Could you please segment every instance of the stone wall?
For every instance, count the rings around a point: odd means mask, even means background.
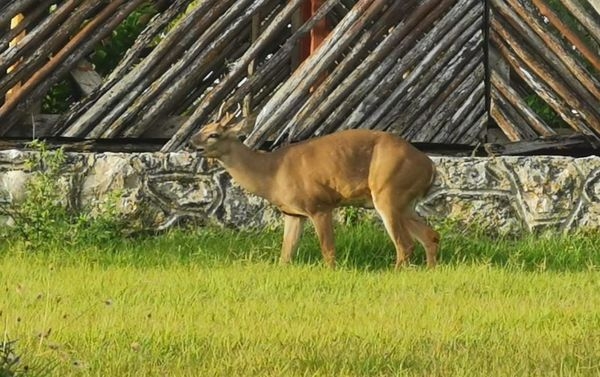
[[[433,189],[418,207],[419,212],[429,218],[474,222],[497,230],[502,233],[511,233],[522,229],[533,230],[549,229],[553,230],[600,229],[600,157],[579,158],[537,156],[533,157],[471,158],[435,157],[438,173]],[[199,158],[196,154],[181,153],[98,154],[68,154],[68,164],[63,174],[65,200],[72,206],[81,207],[102,199],[115,192],[119,193],[120,208],[132,222],[151,228],[166,228],[181,221],[190,220],[236,227],[260,227],[278,222],[278,212],[259,198],[245,194],[219,165]],[[22,200],[26,181],[30,174],[26,169],[27,151],[0,151],[0,201],[6,202]]]

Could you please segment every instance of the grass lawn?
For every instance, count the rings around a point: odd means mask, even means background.
[[[279,230],[259,233],[206,229],[187,232],[180,230],[163,235],[77,248],[54,246],[43,252],[24,251],[22,244],[4,242],[0,247],[0,328],[5,338],[15,339],[17,352],[23,355],[22,364],[52,363],[55,376],[566,376],[600,376],[600,235],[586,235],[529,237],[519,240],[491,239],[480,233],[454,229],[444,230],[441,260],[437,270],[425,270],[423,250],[418,250],[413,266],[397,272],[392,269],[394,254],[390,241],[378,225],[362,224],[338,229],[338,270],[322,268],[315,235],[306,234],[295,265],[283,267],[276,264],[281,236]]]

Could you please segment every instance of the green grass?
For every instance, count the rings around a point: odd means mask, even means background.
[[[596,376],[600,374],[600,255],[598,235],[529,236],[522,239],[492,239],[477,231],[444,229],[440,266],[432,272],[424,268],[424,253],[419,248],[413,266],[397,272],[393,270],[394,251],[386,235],[377,225],[363,224],[338,229],[338,268],[334,272],[322,267],[316,240],[310,232],[304,237],[295,265],[283,267],[276,264],[281,236],[280,231],[253,232],[207,229],[171,232],[160,236],[124,240],[86,248],[29,252],[18,242],[4,242],[0,251],[0,328],[13,340],[25,363],[42,361],[56,363],[56,376],[383,376]]]

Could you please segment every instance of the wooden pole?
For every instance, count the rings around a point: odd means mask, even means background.
[[[11,19],[10,28],[13,29],[17,28],[19,24],[24,20],[24,16],[20,13]],[[13,47],[18,45],[22,41],[27,32],[23,31],[9,42],[9,47]],[[19,90],[21,86],[21,82],[17,82],[11,89],[7,91],[6,96],[6,102],[12,97],[14,92]],[[13,65],[7,68],[6,72],[10,73],[15,70],[18,65],[22,62],[22,58],[15,61]]]
[[[260,10],[252,17],[251,32],[251,43],[254,44],[258,38],[260,31],[260,21],[261,19],[260,14]],[[244,99],[243,104],[243,117],[249,117],[252,113],[252,93],[248,93]],[[248,78],[255,74],[256,66],[256,62],[253,58],[248,65]]]
[[[133,101],[127,102],[123,98],[128,95],[135,95],[145,89],[153,81],[169,69],[175,63],[182,52],[190,48],[190,44],[197,40],[216,18],[221,6],[227,6],[228,2],[213,0],[204,0],[172,30],[166,36],[152,52],[130,71],[121,69],[122,77],[113,76],[103,88],[100,97],[91,102],[87,101],[67,120],[62,128],[63,136],[72,137],[80,137],[100,126],[99,120],[107,116],[110,111],[114,111],[120,102],[126,107]],[[184,57],[190,64],[194,57],[191,53]],[[104,132],[106,126],[102,123],[102,129],[98,133]],[[58,123],[56,127],[61,127]]]
[[[0,108],[0,132],[3,134],[19,121],[20,115],[10,112],[18,105],[21,110],[27,110],[46,94],[49,89],[63,77],[87,54],[91,51],[96,44],[118,26],[143,0],[133,0],[121,5],[120,1],[114,1],[109,4],[95,17],[56,54],[48,62],[43,68],[39,70],[28,80],[14,97]]]
[[[355,6],[327,37],[319,49],[296,70],[290,79],[286,81],[259,114],[256,127],[247,140],[248,145],[258,145],[265,141],[271,132],[280,127],[286,116],[298,109],[307,98],[310,87],[314,85],[316,81],[345,50],[358,35],[362,29],[381,9],[386,3],[382,0],[360,0]]]
[[[56,56],[57,52],[78,32],[85,19],[89,17],[90,12],[103,1],[101,0],[90,0],[80,5],[73,11],[68,13],[68,18],[60,23],[60,27],[56,30],[55,20],[60,20],[64,13],[62,8],[68,9],[68,2],[63,3],[62,6],[52,13],[37,27],[27,35],[26,40],[32,40],[32,45],[37,46],[31,51],[21,51],[21,56],[27,56],[27,64],[20,65],[10,74],[4,76],[0,76],[0,96],[13,86],[16,82],[28,79],[44,66],[48,61],[48,56]],[[6,50],[6,54],[2,54],[3,58],[0,58],[0,63],[9,57],[10,52]],[[51,33],[46,35],[47,31]],[[43,40],[43,43],[38,43]]]
[[[256,43],[235,63],[227,77],[214,88],[211,93],[202,100],[198,107],[190,117],[179,130],[163,148],[163,151],[174,150],[184,143],[187,138],[191,133],[196,125],[198,120],[208,115],[218,102],[222,101],[225,97],[227,92],[231,91],[237,81],[248,65],[273,37],[275,32],[288,23],[291,16],[295,10],[300,4],[300,0],[294,0],[285,6],[267,28],[258,38]],[[274,55],[269,61],[277,62]],[[291,45],[296,43],[292,40]]]

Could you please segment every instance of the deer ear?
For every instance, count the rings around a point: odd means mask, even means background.
[[[229,127],[228,133],[235,135],[239,138],[241,137],[245,137],[251,133],[254,127],[256,120],[256,116],[252,115],[245,118]]]

